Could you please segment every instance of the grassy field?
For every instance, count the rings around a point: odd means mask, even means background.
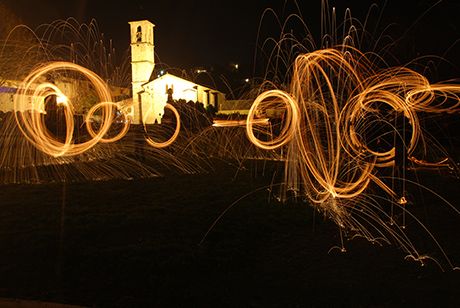
[[[347,253],[329,249],[340,244],[340,234],[336,226],[303,202],[281,204],[275,200],[268,189],[275,167],[259,162],[248,162],[245,169],[239,170],[222,162],[207,174],[191,175],[171,174],[161,178],[63,184],[23,185],[5,185],[0,188],[0,297],[30,299],[96,307],[308,307],[331,306],[373,307],[416,306],[460,306],[460,273],[451,271],[442,272],[432,261],[422,268],[418,263],[404,260],[405,254],[395,246],[378,246],[360,238],[346,242]],[[452,259],[460,264],[460,247],[458,239],[460,216],[441,206],[438,197],[416,189],[414,195],[418,217],[431,228]],[[459,181],[426,171],[418,178],[455,205]],[[215,220],[227,208],[240,198],[215,226],[200,245],[201,240]],[[423,247],[426,235],[416,233],[415,238]],[[408,230],[410,234],[411,223],[409,219]]]

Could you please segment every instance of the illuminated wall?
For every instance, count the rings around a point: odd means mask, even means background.
[[[5,81],[0,87],[0,111],[3,112],[8,112],[13,110],[14,109],[13,104],[14,96],[17,90],[18,85],[17,84],[12,82],[13,81]]]
[[[226,100],[221,104],[220,104],[218,112],[220,114],[231,114],[238,113],[242,115],[247,115],[254,101],[253,99],[243,99],[239,100]]]
[[[168,98],[168,88],[172,93],[172,99],[177,100],[182,99],[186,101],[190,101],[203,103],[206,108],[209,104],[215,107],[218,107],[220,103],[224,101],[225,97],[223,93],[218,91],[192,82],[168,73],[154,80],[147,85],[149,91],[153,91],[155,104],[157,103],[166,102]]]
[[[14,98],[19,87],[22,81],[7,80],[2,83],[0,87],[0,111],[5,113],[14,111]],[[24,112],[22,111],[39,110],[41,113],[43,110],[43,104],[37,104],[37,102],[42,102],[44,99],[44,97],[33,97],[33,90],[25,94],[27,105],[21,107],[19,111]],[[35,104],[33,104],[33,99],[35,99]]]

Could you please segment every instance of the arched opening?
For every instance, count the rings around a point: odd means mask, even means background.
[[[136,41],[137,43],[142,42],[142,27],[140,26],[137,27],[136,36]]]

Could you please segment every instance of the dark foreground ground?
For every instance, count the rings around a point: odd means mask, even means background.
[[[172,175],[156,179],[71,184],[9,185],[0,188],[0,297],[47,301],[94,307],[315,307],[330,306],[375,307],[460,307],[460,272],[448,270],[444,273],[432,261],[422,268],[417,262],[404,260],[405,254],[395,246],[378,246],[361,239],[346,242],[347,253],[329,249],[340,243],[340,235],[336,226],[301,202],[282,205],[269,197],[268,189],[259,189],[271,181],[271,168],[262,172],[263,162],[253,162],[237,174],[234,167],[221,165],[207,175]],[[446,210],[432,194],[424,194],[417,190],[413,195],[418,201],[418,213],[423,222],[428,224],[455,263],[460,264],[460,215]],[[420,179],[456,206],[460,181],[426,171]],[[216,226],[203,243],[199,244],[211,224],[233,202],[251,191],[231,209]]]

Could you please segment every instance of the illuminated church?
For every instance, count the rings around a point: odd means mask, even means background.
[[[161,123],[161,119],[164,113],[164,108],[168,99],[168,95],[171,95],[174,100],[182,99],[186,101],[191,101],[203,103],[204,107],[211,105],[217,109],[221,103],[226,99],[223,93],[205,86],[197,84],[174,75],[167,73],[161,76],[154,76],[154,68],[155,64],[154,55],[154,25],[147,20],[129,22],[130,26],[131,44],[132,88],[132,107],[129,112],[133,124],[152,124],[156,122]]]

